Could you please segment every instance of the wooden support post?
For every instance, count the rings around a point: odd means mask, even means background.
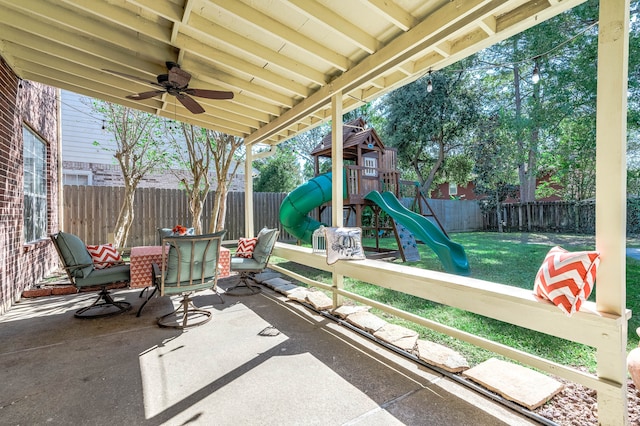
[[[626,159],[628,52],[630,5],[629,0],[600,0],[598,54],[596,144],[596,247],[602,256],[597,279],[596,307],[600,311],[622,316],[618,332],[608,336],[609,344],[597,348],[597,373],[599,378],[608,380],[618,386],[614,390],[598,391],[598,416],[600,425],[628,425],[626,351],[627,338],[626,301]]]
[[[344,169],[343,164],[343,122],[342,118],[343,112],[343,107],[342,92],[337,92],[332,97],[332,227],[342,227],[344,222],[343,211],[343,190],[344,180],[343,173]],[[335,272],[332,273],[333,300],[334,309],[343,303],[343,297],[338,295],[335,290],[344,288],[344,276]]]
[[[252,165],[253,159],[252,146],[246,146],[245,167],[245,236],[250,237],[254,236],[254,226],[253,213],[254,209],[253,204],[253,186]]]

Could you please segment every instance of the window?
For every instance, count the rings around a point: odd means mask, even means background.
[[[92,186],[92,175],[90,171],[72,170],[63,170],[63,185],[75,185]]]
[[[32,242],[46,237],[47,229],[47,191],[46,168],[46,147],[44,142],[32,131],[28,127],[23,127],[23,132],[24,182],[24,238],[25,242]]]
[[[363,162],[364,162],[363,166],[366,168],[363,171],[363,175],[366,176],[377,176],[377,158],[375,157],[363,157]]]
[[[449,185],[449,195],[454,196],[452,195],[457,195],[458,191],[457,188],[458,190],[457,184],[454,182],[450,182]]]

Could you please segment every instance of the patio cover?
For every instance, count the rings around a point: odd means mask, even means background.
[[[0,54],[19,77],[153,113],[158,115],[243,137],[247,145],[262,143],[275,145],[331,119],[333,135],[342,134],[342,114],[391,90],[448,65],[582,3],[584,0],[251,0],[20,0],[0,0]],[[597,396],[601,424],[626,424],[626,347],[627,325],[625,271],[626,189],[626,115],[629,0],[600,0],[599,57],[598,78],[596,181],[596,248],[603,254],[598,276],[597,311],[618,316],[621,325],[606,348],[597,348],[598,378],[615,386]],[[135,103],[125,96],[154,88],[102,70],[113,69],[149,80],[166,71],[165,60],[180,63],[193,77],[189,87],[231,91],[236,95],[232,101],[210,101],[198,99],[207,111],[203,114],[191,115],[170,95]],[[342,188],[342,140],[338,137],[333,143],[334,226],[341,223],[342,202],[338,188]],[[246,179],[246,217],[253,217],[251,179]],[[253,220],[246,220],[246,235],[253,235]],[[506,306],[507,316],[517,314],[518,306]],[[247,177],[254,155],[247,149]],[[334,285],[340,287],[343,276],[334,273]]]
[[[584,0],[527,1],[523,0],[293,0],[289,1],[187,0],[0,0],[0,53],[19,77],[242,137],[250,144],[260,142],[276,144],[331,119],[331,95],[341,92],[344,113],[418,78],[431,70],[437,70],[579,4]],[[166,73],[165,61],[175,61],[193,75],[190,87],[230,91],[236,95],[232,101],[214,101],[197,98],[207,112],[196,115],[190,113],[170,94],[138,102],[126,99],[127,95],[152,90],[152,86],[103,71],[109,69],[155,81],[156,75]]]

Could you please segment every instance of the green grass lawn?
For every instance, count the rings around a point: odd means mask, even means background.
[[[550,336],[419,298],[346,278],[345,289],[455,328],[493,340],[566,365],[587,367],[591,373],[595,371],[595,352],[593,348]],[[594,249],[594,237],[551,234],[504,233],[460,233],[451,235],[452,240],[464,246],[471,269],[471,277],[533,290],[533,282],[538,269],[549,249],[556,244],[573,251]],[[423,327],[373,310],[386,320],[418,331],[422,338],[443,344],[459,351],[474,365],[495,355],[485,350]],[[640,308],[640,262],[627,257],[627,307],[636,313]],[[419,245],[421,260],[417,262],[409,262],[405,264],[425,269],[443,271],[442,265],[435,254],[426,245]],[[330,283],[332,278],[329,273],[287,262],[285,267],[315,280]],[[633,316],[629,323],[629,350],[638,346],[638,337],[635,331],[640,325],[640,318]],[[381,247],[396,249],[395,238],[388,238],[381,241]],[[372,240],[364,240],[365,246],[374,246]],[[589,300],[595,300],[597,285]]]

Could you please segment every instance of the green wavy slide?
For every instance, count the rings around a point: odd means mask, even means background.
[[[465,252],[463,246],[450,240],[444,233],[427,218],[410,210],[403,206],[393,193],[389,192],[381,193],[377,191],[373,191],[365,196],[365,199],[372,201],[376,204],[397,222],[413,233],[416,238],[420,240],[432,249],[436,254],[447,272],[465,276],[470,274],[470,270],[468,260]]]

